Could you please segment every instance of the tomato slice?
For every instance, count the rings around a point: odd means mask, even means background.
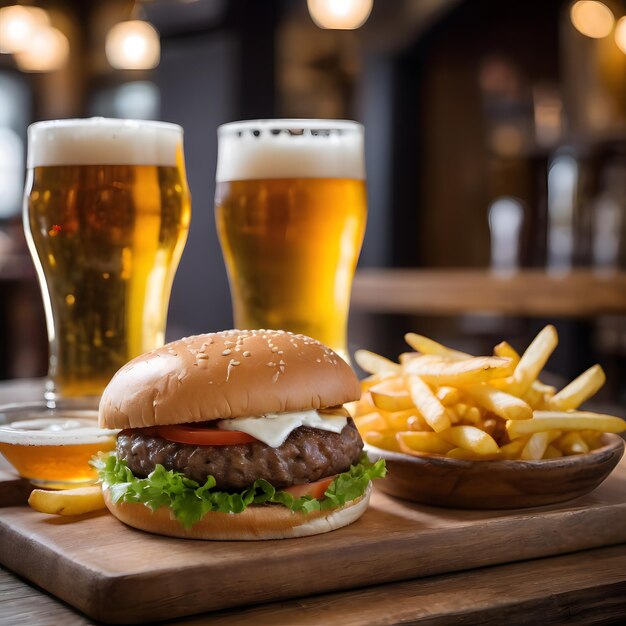
[[[171,425],[157,427],[157,431],[159,436],[170,441],[187,444],[212,446],[217,445],[234,445],[254,442],[258,440],[250,435],[240,431],[221,430],[216,428],[198,427],[190,425]]]
[[[319,480],[319,481],[297,485],[285,488],[282,490],[298,498],[305,496],[311,496],[317,499],[324,497],[325,492],[336,477],[336,475],[324,478]]]

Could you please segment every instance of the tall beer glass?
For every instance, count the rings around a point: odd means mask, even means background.
[[[24,225],[30,250],[35,262],[43,296],[50,347],[49,378],[46,395],[49,400],[79,398],[93,404],[116,370],[133,357],[163,344],[170,288],[186,239],[190,217],[190,199],[185,172],[181,129],[178,125],[156,122],[95,118],[42,122],[30,125],[28,139],[28,168],[24,207]]]
[[[366,218],[366,197],[362,126],[356,122],[323,120],[267,120],[225,124],[218,129],[218,154],[216,200],[216,222],[230,280],[235,322],[239,328],[273,328],[303,333],[322,341],[347,358],[346,334],[351,285],[364,234]]]

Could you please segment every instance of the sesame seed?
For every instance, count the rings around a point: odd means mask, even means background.
[[[271,361],[266,364],[270,367],[274,367],[276,364],[275,362],[271,362]]]
[[[251,355],[252,354],[248,351],[244,351],[243,354],[244,357],[250,357]]]
[[[272,346],[271,350],[273,353],[277,353],[279,351],[278,347],[274,346]]]
[[[222,354],[223,356],[227,356],[227,355],[231,354],[231,350],[230,349],[226,349],[224,350],[223,350]]]

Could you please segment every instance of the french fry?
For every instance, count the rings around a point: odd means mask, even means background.
[[[460,419],[464,418],[466,413],[469,408],[468,404],[461,402],[451,407],[451,412],[457,416]]]
[[[448,407],[460,402],[462,395],[459,389],[454,387],[448,386],[442,386],[437,389],[435,393],[436,396],[444,406]]]
[[[528,347],[515,367],[512,377],[510,387],[508,391],[518,396],[523,395],[537,378],[547,361],[558,344],[558,337],[555,328],[551,325],[547,325],[538,334]]]
[[[398,432],[396,436],[401,451],[410,454],[418,453],[445,454],[451,450],[454,446],[440,438],[436,433],[430,432],[417,432],[409,431],[407,432]]]
[[[374,431],[383,431],[387,429],[387,423],[386,421],[379,412],[373,412],[364,415],[353,417],[354,421],[357,427],[361,432]]]
[[[583,438],[579,432],[573,431],[562,435],[555,443],[555,446],[565,454],[569,455],[578,454],[585,454],[589,452],[589,445]]]
[[[412,409],[395,412],[381,412],[389,428],[394,431],[404,431],[410,429],[410,424],[414,425],[416,430],[420,430],[424,429],[429,430],[429,427],[421,415],[417,415],[418,411],[414,406]],[[423,424],[424,428],[420,428]]]
[[[503,341],[494,347],[494,353],[496,356],[509,358],[516,364],[520,361],[520,355],[507,341]]]
[[[421,335],[413,333],[407,333],[404,337],[408,345],[418,352],[427,355],[434,355],[454,360],[463,360],[470,357],[471,355],[449,348],[433,340]]]
[[[604,385],[606,378],[605,374],[600,365],[594,365],[576,378],[549,400],[548,407],[551,410],[569,410],[576,409],[587,400],[594,395]]]
[[[539,380],[535,380],[532,385],[531,388],[543,394],[550,397],[554,396],[556,392],[556,388],[554,386],[545,384]]]
[[[482,418],[482,413],[478,407],[472,406],[468,406],[464,414],[463,419],[464,421],[469,422],[473,424],[480,425]]]
[[[394,378],[382,382],[370,388],[370,392],[374,405],[381,409],[392,412],[406,410],[414,407],[409,391],[404,385],[403,380]]]
[[[509,437],[514,438],[522,435],[549,430],[591,430],[614,433],[619,433],[626,430],[626,421],[617,417],[588,412],[563,412],[535,411],[532,420],[525,420],[509,421],[506,426]]]
[[[387,450],[400,452],[401,451],[394,434],[386,432],[371,431],[362,432],[362,437],[365,442],[370,445]]]
[[[535,385],[531,385],[531,387],[524,393],[522,397],[524,402],[528,404],[531,408],[537,410],[541,410],[546,409],[546,398],[544,393],[535,387]]]
[[[473,357],[460,361],[425,362],[420,359],[414,359],[405,365],[405,372],[418,375],[424,382],[438,386],[447,385],[461,387],[486,382],[495,378],[503,378],[512,373],[514,366],[510,359],[499,357]]]
[[[524,420],[532,418],[532,409],[527,403],[517,397],[485,384],[466,386],[463,390],[478,403],[482,407],[505,419],[516,420]]]
[[[561,435],[560,431],[545,431],[533,433],[529,438],[520,455],[520,458],[524,460],[539,460],[543,458],[548,446]]]
[[[603,446],[603,433],[596,431],[580,431],[581,435],[589,447],[590,450],[593,450]]]
[[[78,515],[104,509],[105,505],[100,484],[92,486],[66,490],[52,491],[38,489],[32,490],[27,503],[35,510],[43,513],[70,516]]]
[[[409,361],[420,356],[420,354],[416,352],[404,352],[399,355],[399,361],[400,365],[403,365]]]
[[[498,454],[483,455],[461,448],[454,448],[445,455],[450,458],[461,460],[476,461],[495,460],[499,458]]]
[[[354,356],[356,363],[364,370],[369,373],[382,375],[390,373],[400,373],[401,367],[399,364],[395,363],[384,357],[368,350],[357,350]]]
[[[376,385],[383,381],[393,377],[394,376],[393,372],[386,372],[379,374],[373,374],[361,380],[361,388],[363,392],[368,391],[371,387]]]
[[[548,442],[549,432],[536,432],[531,435],[526,445],[521,452],[520,458],[524,460],[538,460],[542,458],[549,444]]]
[[[552,444],[547,446],[547,448],[544,454],[543,459],[548,459],[559,458],[563,456],[563,452],[562,452]]]
[[[521,437],[516,439],[511,442],[500,447],[499,453],[502,458],[510,460],[514,459],[518,459],[527,442],[529,438],[528,436],[526,437]]]
[[[482,430],[473,426],[462,425],[452,427],[439,433],[441,438],[457,447],[476,453],[478,455],[497,455],[500,450],[496,442],[492,437]]]
[[[450,428],[451,424],[451,420],[447,410],[436,397],[426,383],[423,382],[419,376],[407,376],[406,379],[413,402],[421,414],[432,429],[437,432]]]
[[[372,402],[369,392],[364,392],[362,395],[360,400],[353,402],[348,403],[343,406],[348,410],[348,411],[353,418],[357,416],[364,415],[376,411],[376,408]]]

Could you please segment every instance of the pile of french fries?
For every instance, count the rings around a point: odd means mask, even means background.
[[[557,330],[549,324],[535,338],[521,357],[506,341],[495,346],[493,356],[474,356],[451,349],[423,336],[412,333],[405,334],[405,340],[414,351],[401,354],[398,363],[366,350],[356,351],[355,359],[359,366],[371,375],[362,381],[362,398],[349,407],[364,441],[372,446],[413,455],[438,455],[467,460],[538,460],[585,453],[602,446],[602,434],[626,432],[626,421],[617,417],[578,410],[579,406],[595,394],[605,382],[605,374],[599,365],[593,366],[559,391],[539,381],[539,375],[558,343]]]

